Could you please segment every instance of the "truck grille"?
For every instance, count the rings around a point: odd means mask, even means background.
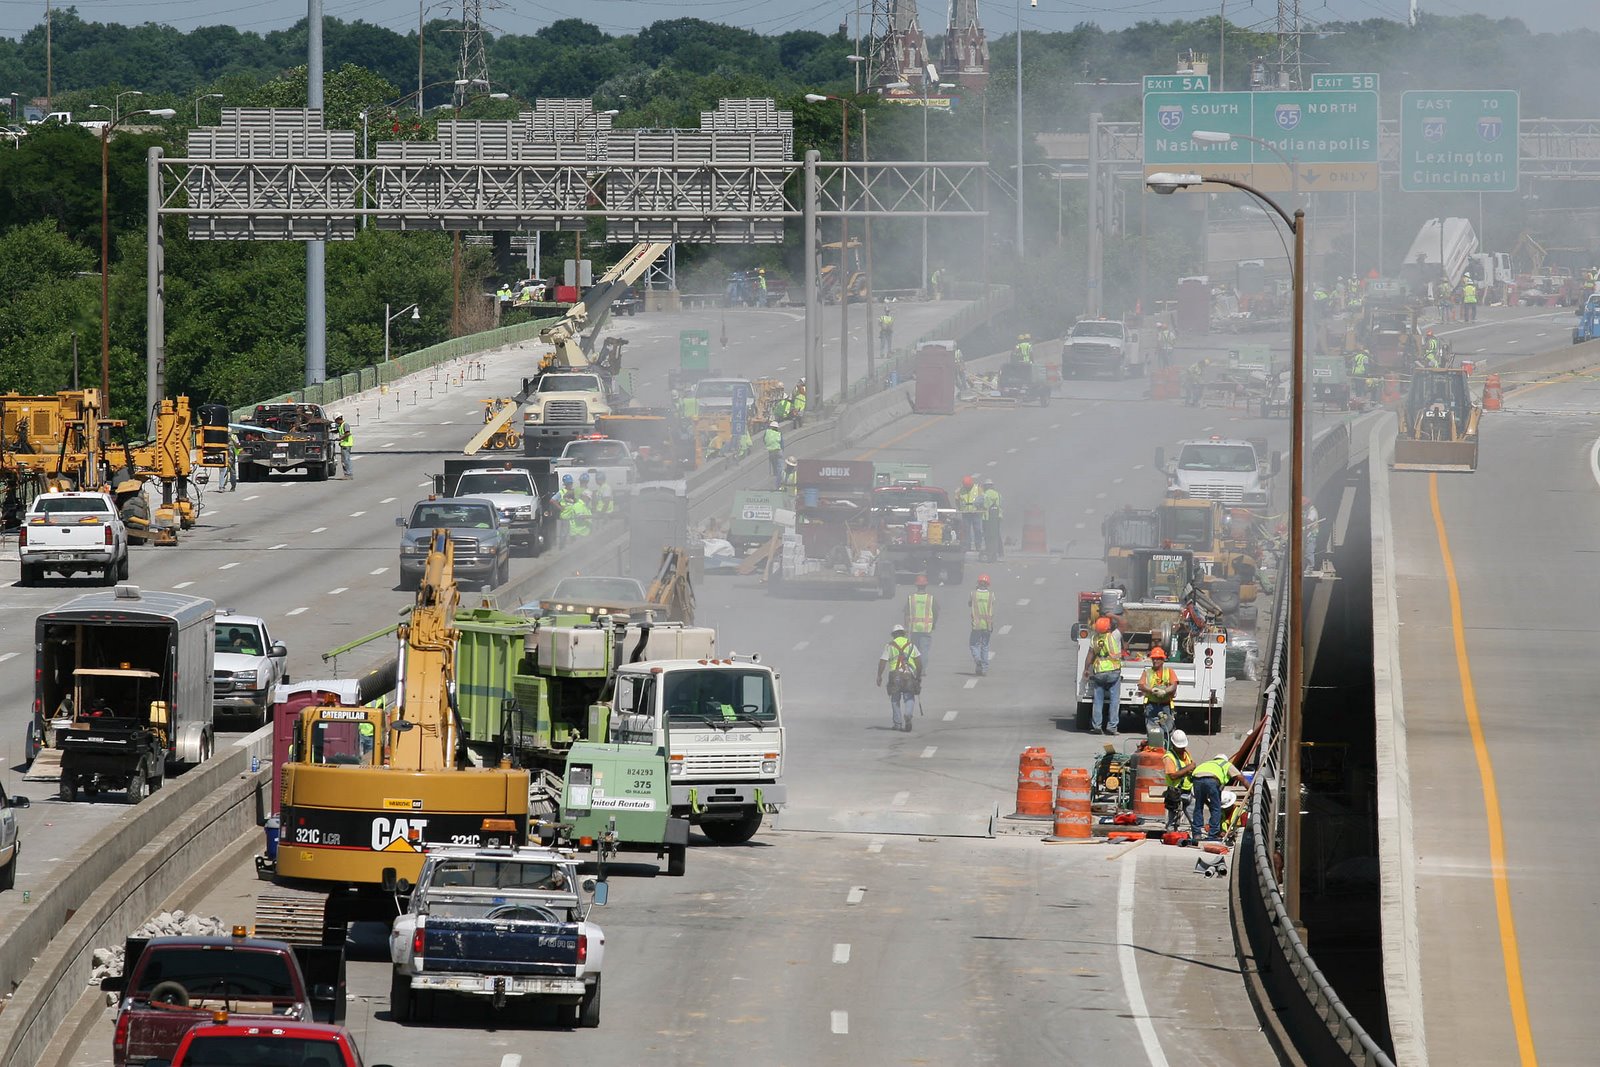
[[[551,400],[544,405],[544,423],[549,424],[586,424],[590,421],[586,402],[581,400]]]
[[[1244,491],[1242,487],[1234,484],[1223,484],[1193,483],[1188,488],[1189,495],[1199,498],[1217,500],[1229,503],[1239,503],[1243,501]]]
[[[214,694],[225,694],[234,692],[234,680],[231,672],[217,671],[214,675]]]
[[[754,776],[759,775],[762,758],[760,753],[712,753],[687,755],[685,761],[685,774],[690,777],[698,777],[733,774]]]

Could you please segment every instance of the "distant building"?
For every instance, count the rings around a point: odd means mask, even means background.
[[[944,77],[966,89],[982,92],[986,87],[989,73],[989,52],[985,32],[980,24],[977,0],[951,0],[949,23],[945,33],[942,67]]]

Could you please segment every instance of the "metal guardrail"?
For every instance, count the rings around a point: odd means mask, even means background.
[[[1237,883],[1246,898],[1240,901],[1260,976],[1276,1003],[1261,1006],[1266,1013],[1279,1015],[1290,1030],[1290,1038],[1307,1064],[1353,1064],[1362,1067],[1395,1067],[1390,1058],[1347,1009],[1310,954],[1288,914],[1278,879],[1276,859],[1282,856],[1284,825],[1280,794],[1283,784],[1285,751],[1279,726],[1287,671],[1289,586],[1287,580],[1280,583],[1279,601],[1261,709],[1266,720],[1258,749],[1260,755],[1249,800],[1245,848],[1248,866]]]

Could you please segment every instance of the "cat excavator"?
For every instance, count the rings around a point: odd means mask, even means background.
[[[1446,472],[1475,472],[1478,460],[1479,428],[1482,407],[1472,399],[1467,372],[1459,367],[1429,368],[1418,367],[1413,370],[1408,391],[1399,413],[1400,422],[1391,469]]]

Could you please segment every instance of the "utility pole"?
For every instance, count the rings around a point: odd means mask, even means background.
[[[1089,117],[1088,199],[1088,242],[1086,272],[1086,314],[1096,316],[1100,313],[1102,260],[1103,256],[1100,156],[1100,136],[1101,113],[1092,113]]]
[[[424,0],[419,0],[418,46],[417,113],[419,120],[424,116],[424,59],[425,55],[424,42]]]
[[[306,244],[306,334],[305,385],[310,386],[321,384],[326,378],[326,317],[325,284],[326,244],[318,239]],[[316,111],[324,106],[323,85],[323,0],[308,0],[308,64],[307,107]]]
[[[46,114],[53,112],[53,78],[52,13],[51,0],[46,0],[46,55],[47,67],[46,90]]]

